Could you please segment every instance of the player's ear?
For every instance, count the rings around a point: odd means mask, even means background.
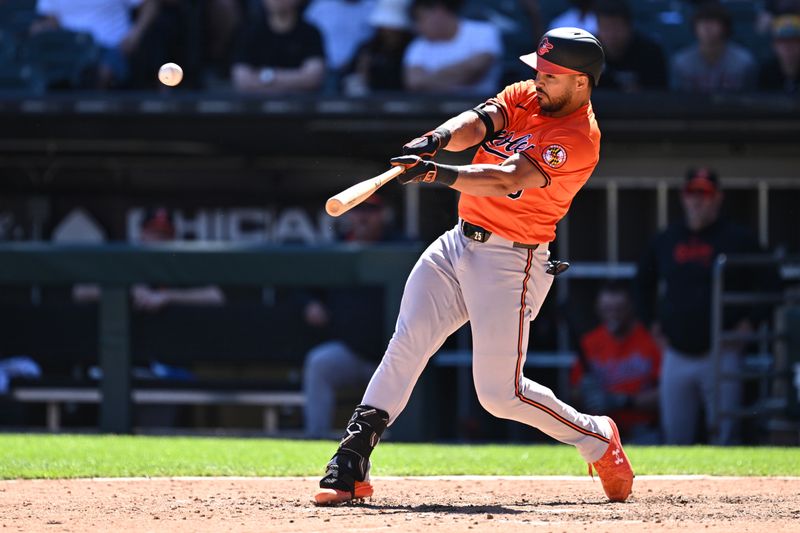
[[[575,76],[576,82],[576,89],[581,90],[588,89],[590,86],[590,77],[585,74],[579,74]]]

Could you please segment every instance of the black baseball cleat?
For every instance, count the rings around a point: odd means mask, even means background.
[[[389,421],[388,412],[366,405],[358,405],[350,420],[338,449],[326,467],[326,472],[319,484],[321,491],[314,496],[315,505],[334,505],[356,500],[372,497],[373,489],[369,479],[369,471],[370,467],[369,456],[379,440]]]
[[[366,498],[370,498],[373,494],[373,488],[369,479],[369,466],[362,482],[353,477],[358,473],[348,465],[349,461],[347,457],[337,453],[328,464],[326,473],[320,482],[320,491],[314,496],[314,503],[319,506],[331,506],[353,501],[362,501]]]

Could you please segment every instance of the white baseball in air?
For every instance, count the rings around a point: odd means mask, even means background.
[[[183,71],[181,67],[175,63],[170,62],[161,66],[158,73],[158,77],[161,83],[170,87],[177,86],[182,81],[183,75]]]

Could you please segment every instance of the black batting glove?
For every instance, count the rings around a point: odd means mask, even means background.
[[[451,135],[450,131],[444,128],[437,128],[436,130],[429,132],[422,136],[414,139],[403,146],[402,151],[403,155],[410,155],[417,156],[428,159],[434,157],[439,150],[444,148],[449,142]]]
[[[393,166],[401,166],[405,168],[405,172],[399,175],[396,179],[403,184],[422,182],[427,183],[439,182],[449,186],[454,183],[458,175],[458,171],[453,167],[446,165],[441,165],[429,160],[423,159],[417,156],[411,155],[392,158],[389,163]]]

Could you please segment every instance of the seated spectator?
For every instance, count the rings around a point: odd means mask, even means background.
[[[594,0],[569,0],[573,7],[555,17],[548,25],[548,30],[559,27],[576,27],[587,31],[595,35],[597,34],[597,19],[594,10]]]
[[[334,415],[336,394],[349,388],[363,387],[369,381],[383,355],[384,333],[383,316],[384,312],[380,289],[366,287],[329,289],[320,291],[308,300],[303,310],[304,321],[312,330],[311,335],[323,340],[306,354],[303,371],[303,390],[306,395],[305,424],[305,435],[309,438],[331,438],[332,419]],[[343,241],[358,243],[374,243],[390,239],[386,226],[387,211],[380,197],[374,195],[346,214],[346,231]]]
[[[410,18],[408,12],[408,0],[379,0],[368,21],[375,29],[375,34],[357,53],[354,63],[354,71],[344,79],[344,91],[349,96],[361,96],[374,91],[401,91],[403,87],[403,59],[406,49],[412,38]]]
[[[764,90],[777,91],[793,94],[800,92],[800,15],[782,15],[774,19],[772,35],[772,45],[775,56],[772,60],[762,65],[759,78],[759,87]]]
[[[412,13],[419,36],[409,45],[404,58],[404,77],[406,89],[416,92],[447,92],[483,96],[493,94],[497,91],[502,69],[500,59],[502,52],[502,44],[499,32],[494,26],[488,23],[463,19],[457,14],[462,0],[413,0]]]
[[[655,444],[658,440],[658,382],[661,352],[656,342],[647,330],[634,316],[632,302],[629,292],[620,285],[611,283],[602,288],[597,297],[597,312],[602,322],[599,326],[583,335],[580,341],[580,357],[572,369],[570,379],[577,392],[577,400],[588,413],[608,413],[616,421],[625,440],[645,444]]]
[[[627,0],[599,0],[596,5],[597,35],[605,50],[606,64],[599,83],[599,88],[617,90],[628,93],[641,91],[643,89],[667,89],[667,70],[665,57],[660,46],[649,38],[634,29],[631,10]]]
[[[677,53],[673,58],[671,77],[673,88],[682,91],[703,93],[741,91],[754,89],[757,75],[755,59],[748,50],[730,41],[732,26],[730,14],[723,6],[714,1],[700,5],[696,10],[693,19],[693,25],[697,43]]]
[[[147,29],[158,14],[159,0],[86,0],[79,2],[72,0],[37,0],[37,11],[40,16],[31,27],[31,34],[61,28],[72,31],[90,33],[101,49],[96,82],[98,88],[106,88],[123,85],[129,78],[129,58],[137,49]],[[133,8],[138,8],[136,19],[131,21],[131,12]]]
[[[154,287],[144,284],[136,284],[130,289],[132,304],[135,309],[151,312],[155,312],[167,306],[175,305],[204,306],[217,306],[225,304],[225,296],[221,289],[214,285],[200,287],[180,288]],[[168,211],[164,208],[158,208],[149,211],[143,219],[140,234],[140,243],[154,243],[169,242],[175,240],[175,227]],[[73,299],[78,302],[96,301],[100,294],[100,288],[95,285],[77,285],[73,290]]]
[[[327,68],[330,73],[330,81],[328,89],[334,90],[338,89],[338,82],[342,74],[351,64],[357,51],[372,35],[372,27],[367,20],[375,7],[375,0],[312,0],[305,12],[305,20],[320,30],[323,38]]]
[[[321,87],[325,73],[324,53],[321,34],[317,29],[300,18],[301,0],[262,0],[264,14],[250,22],[240,40],[231,71],[233,85],[238,91],[268,94],[306,92],[316,91]]]

